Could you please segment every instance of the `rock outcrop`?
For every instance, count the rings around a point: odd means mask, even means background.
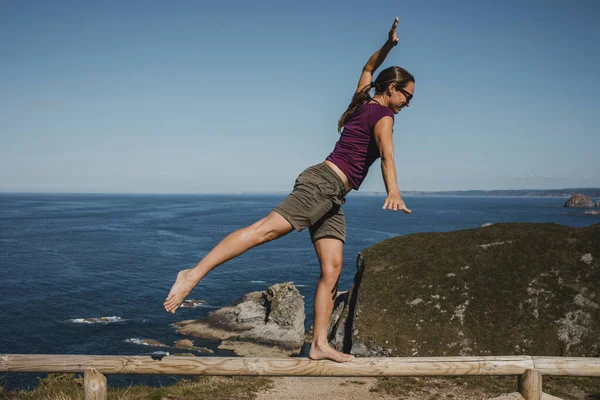
[[[203,353],[214,353],[214,351],[205,347],[196,347],[192,341],[188,339],[184,339],[176,341],[175,340],[174,346],[175,348],[180,349],[184,349],[197,351]],[[186,353],[178,353],[178,355],[184,354],[188,354]]]
[[[594,206],[594,203],[587,197],[582,194],[574,194],[564,205],[563,207],[570,207],[581,208],[590,207]]]
[[[600,207],[600,200],[597,200],[594,206],[596,207]]]
[[[194,348],[194,342],[188,339],[183,339],[175,342],[175,346],[176,348],[185,349],[190,349]]]
[[[304,341],[304,323],[305,317],[304,300],[292,282],[273,285],[264,292],[252,292],[245,295],[229,306],[223,308],[211,313],[206,317],[200,320],[191,320],[179,322],[174,324],[180,334],[201,338],[221,340],[220,349],[232,350],[236,354],[242,356],[275,356],[299,354]]]
[[[412,234],[383,241],[361,252],[358,258],[358,270],[353,287],[346,299],[339,297],[339,318],[331,323],[330,343],[339,350],[362,356],[544,355],[600,357],[600,288],[600,224],[584,228],[572,228],[555,224],[497,223],[489,227],[452,232]]]

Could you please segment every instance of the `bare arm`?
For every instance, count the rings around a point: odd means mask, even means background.
[[[363,68],[359,81],[356,92],[360,91],[364,87],[371,84],[373,78],[373,74],[383,62],[392,48],[397,44],[399,40],[396,34],[396,29],[398,22],[397,16],[389,32],[388,39],[383,46],[374,53],[369,59]]]
[[[392,135],[393,121],[391,117],[387,116],[380,119],[374,127],[374,135],[376,143],[380,153],[382,173],[386,189],[387,195],[383,208],[395,211],[401,210],[409,215],[412,212],[406,206],[400,195],[400,192],[397,183],[397,177],[394,159],[394,148]]]

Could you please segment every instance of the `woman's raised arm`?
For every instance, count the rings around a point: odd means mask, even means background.
[[[366,86],[371,84],[373,78],[373,74],[383,62],[392,48],[397,45],[399,40],[396,33],[396,28],[398,24],[398,17],[396,17],[388,35],[388,39],[383,46],[374,53],[369,59],[363,68],[356,91],[357,93]]]

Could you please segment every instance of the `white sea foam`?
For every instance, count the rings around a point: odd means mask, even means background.
[[[266,281],[256,280],[251,280],[250,283],[259,283],[263,284],[261,283],[266,283]]]
[[[157,347],[169,347],[169,346],[163,343],[150,339],[146,339],[133,338],[129,339],[126,339],[122,342],[127,343],[128,343],[146,346]]]
[[[220,307],[206,304],[194,304],[190,306],[186,306],[183,304],[178,307],[180,308],[218,308]]]
[[[150,354],[157,355],[163,355],[167,356],[171,354],[170,353],[165,351],[155,351]]]
[[[121,322],[125,321],[120,317],[114,316],[111,316],[107,317],[98,317],[78,318],[67,320],[72,323],[97,324],[99,323],[101,324],[105,324],[112,323]]]
[[[144,344],[143,339],[133,338],[129,339],[125,339],[124,342],[127,343],[137,344],[144,345],[149,345],[145,343]]]
[[[206,304],[204,300],[184,300],[184,304],[183,302],[179,307],[180,308],[194,308],[198,307],[209,308],[219,308],[217,307]]]

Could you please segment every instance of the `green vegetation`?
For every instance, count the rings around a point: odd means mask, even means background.
[[[517,382],[515,377],[503,377],[454,377],[432,378],[410,377],[405,378],[393,377],[379,378],[377,386],[371,389],[372,392],[384,392],[402,398],[402,396],[418,396],[424,399],[437,399],[440,395],[444,398],[450,398],[461,395],[469,394],[477,396],[481,398],[490,398],[498,395],[510,393],[516,391],[517,387]]]
[[[254,399],[259,391],[269,389],[272,385],[272,380],[264,377],[206,377],[202,376],[189,379],[183,379],[170,386],[156,388],[140,385],[131,386],[127,388],[108,388],[108,400],[158,400],[165,399],[174,400],[227,399],[250,400]],[[38,386],[33,391],[8,391],[0,386],[0,400],[83,400],[83,379],[81,375],[71,374],[50,374],[48,377],[41,379]]]
[[[364,271],[356,297],[356,306],[351,333],[353,346],[364,345],[371,352],[360,355],[408,357],[412,356],[527,355],[581,356],[599,357],[600,345],[596,333],[600,327],[600,309],[596,307],[597,284],[600,280],[600,224],[584,228],[574,228],[556,224],[498,223],[488,227],[450,232],[420,233],[397,237],[380,242],[361,252]],[[586,321],[571,320],[566,317],[582,314]],[[583,303],[589,298],[594,304]]]
[[[464,377],[433,377],[427,378],[401,377],[393,377],[379,378],[377,386],[371,389],[372,392],[382,392],[402,398],[406,396],[418,396],[426,400],[431,400],[445,398],[464,398],[465,394],[480,398],[490,398],[517,391],[517,378],[513,376],[466,376]],[[555,377],[543,376],[543,391],[564,400],[591,400],[600,399],[600,378],[578,377]]]

